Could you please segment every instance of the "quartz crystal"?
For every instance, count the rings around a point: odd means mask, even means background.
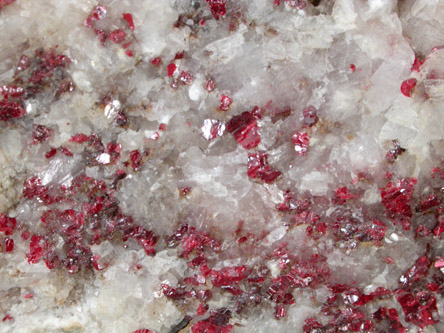
[[[0,0],[0,332],[212,333],[444,332],[444,93],[444,0],[100,0]]]

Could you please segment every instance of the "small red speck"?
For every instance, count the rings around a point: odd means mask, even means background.
[[[23,296],[25,299],[32,299],[34,295],[30,293],[26,294]]]
[[[14,248],[14,240],[8,237],[8,238],[5,239],[5,251],[8,252],[12,252]]]
[[[185,51],[181,51],[181,52],[176,53],[174,60],[181,59],[183,59],[185,54]]]
[[[206,81],[205,88],[208,92],[212,92],[214,90],[215,86],[215,84],[213,80],[209,79]]]
[[[23,117],[26,113],[26,111],[21,104],[7,100],[8,99],[3,99],[0,103],[0,121],[7,121],[14,118],[19,118]]]
[[[207,0],[205,1],[209,4],[211,12],[213,16],[216,20],[218,20],[226,14],[226,0]]]
[[[153,331],[146,329],[139,329],[133,332],[134,333],[153,333]]]
[[[134,22],[133,23],[133,18],[132,14],[128,13],[125,13],[121,16],[123,16],[123,19],[127,22],[130,29],[133,30],[135,29]]]
[[[123,48],[126,49],[132,44],[132,41],[131,41],[129,42],[128,42],[122,45]]]
[[[353,64],[352,65],[351,63],[350,68],[353,73],[356,71],[356,66]]]
[[[36,144],[41,143],[48,140],[52,134],[53,132],[51,129],[43,125],[41,125],[33,124],[32,136],[33,138],[33,144]]]
[[[166,124],[162,123],[159,125],[159,130],[162,131],[166,131],[167,127],[166,128]]]
[[[69,157],[72,157],[73,155],[71,151],[65,147],[61,147],[61,153]]]
[[[86,142],[90,140],[90,137],[85,134],[81,133],[80,133],[71,137],[70,142],[82,143]]]
[[[413,90],[415,87],[417,83],[417,81],[415,78],[411,78],[402,82],[401,87],[400,89],[403,95],[407,97],[411,97]]]
[[[30,232],[26,231],[23,231],[21,235],[21,237],[24,241],[25,240],[29,239],[30,236]]]
[[[162,60],[161,57],[155,57],[151,59],[150,62],[153,65],[157,67],[161,65],[162,64]]]
[[[197,310],[197,315],[201,316],[202,315],[203,315],[207,312],[209,307],[208,305],[200,304]]]
[[[8,320],[12,320],[14,318],[8,314],[1,320],[4,322]]]
[[[294,150],[295,148],[296,155],[305,156],[307,153],[309,145],[310,138],[308,134],[305,132],[295,132],[292,136],[292,140],[295,146]]]
[[[232,99],[228,96],[224,95],[222,95],[220,100],[220,104],[219,109],[222,111],[228,111],[229,108],[232,103]]]
[[[14,231],[17,223],[15,218],[11,218],[5,215],[0,213],[0,232],[4,232],[6,236],[7,235],[11,235]]]
[[[118,44],[124,41],[126,37],[126,33],[124,31],[120,29],[116,29],[110,33],[109,38],[112,42]]]
[[[201,20],[200,23],[201,26],[204,26],[206,22],[205,20]]]
[[[174,72],[175,72],[177,67],[176,66],[174,63],[170,63],[167,67],[167,74],[169,77],[173,76]]]
[[[389,264],[393,264],[396,262],[389,256],[386,257],[386,262]]]
[[[155,141],[159,139],[160,136],[158,132],[155,132],[151,137],[151,139]]]
[[[305,8],[306,6],[306,2],[303,0],[298,0],[298,3],[297,8],[301,10]]]
[[[241,237],[238,241],[238,243],[243,243],[247,241],[249,239],[245,236]]]
[[[280,6],[281,2],[281,0],[274,0],[274,6]]]
[[[139,151],[138,150],[134,150],[130,152],[130,155],[131,165],[134,170],[137,170],[142,164],[142,157]]]
[[[190,84],[194,79],[194,78],[193,74],[187,71],[181,71],[180,75],[179,76],[179,81],[184,85]]]
[[[129,57],[133,57],[133,55],[134,55],[132,50],[128,50],[124,53]]]
[[[286,316],[286,312],[285,308],[281,305],[277,304],[279,305],[276,305],[275,312],[275,316],[277,319],[282,318]]]

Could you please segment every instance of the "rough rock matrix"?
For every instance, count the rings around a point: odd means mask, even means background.
[[[0,332],[214,333],[243,332],[444,332],[444,91],[444,0],[104,0],[99,3],[93,0],[0,0]]]

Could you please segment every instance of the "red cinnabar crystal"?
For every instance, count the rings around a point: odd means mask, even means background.
[[[305,156],[307,153],[310,139],[309,135],[305,132],[294,132],[292,136],[292,142],[294,142],[296,155]]]
[[[403,95],[407,97],[411,97],[413,91],[416,86],[417,82],[418,81],[414,78],[410,78],[402,82],[401,87],[402,88],[400,88]]]
[[[254,154],[249,153],[248,158],[247,173],[250,178],[256,178],[261,180],[266,183],[270,183],[277,179],[281,174],[281,172],[273,169],[268,163],[268,156],[265,152],[262,152]]]
[[[218,20],[226,14],[226,0],[207,0],[205,1],[209,4],[211,12],[213,16],[216,20]]]
[[[132,14],[128,13],[124,13],[122,16],[125,21],[127,22],[130,29],[133,30],[135,29],[133,18]]]
[[[246,149],[250,149],[256,147],[261,142],[260,136],[258,131],[258,127],[257,120],[261,118],[261,112],[258,107],[254,107],[251,112],[244,112],[237,116],[235,116],[228,122],[226,127],[228,132],[232,134],[238,143],[242,145]]]
[[[11,218],[5,215],[0,213],[0,232],[4,232],[6,236],[7,235],[12,235],[16,227],[16,225],[17,223],[15,218]]]
[[[112,42],[117,44],[122,43],[125,39],[126,38],[126,34],[123,30],[119,29],[116,29],[110,33],[109,38]]]
[[[222,111],[228,111],[229,108],[232,103],[232,101],[230,97],[225,95],[222,95],[220,100],[220,104],[219,109]]]
[[[0,103],[0,121],[7,121],[15,118],[19,118],[23,117],[26,113],[26,111],[21,104],[11,101],[7,99],[3,99]]]

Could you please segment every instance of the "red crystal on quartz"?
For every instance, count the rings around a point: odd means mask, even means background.
[[[294,150],[295,148],[296,155],[305,156],[307,153],[310,139],[309,135],[305,132],[294,132],[292,136],[292,141],[295,145]]]
[[[232,101],[230,97],[225,95],[222,95],[220,100],[220,104],[219,109],[222,111],[228,111],[230,106],[232,103]]]
[[[7,121],[15,118],[19,118],[23,117],[26,113],[26,111],[21,104],[20,104],[16,102],[10,101],[7,99],[3,99],[0,103],[0,121]]]
[[[400,89],[403,95],[407,97],[411,97],[413,91],[416,86],[417,82],[417,79],[413,78],[411,78],[402,82],[401,87]]]
[[[113,31],[109,34],[109,39],[114,43],[118,44],[122,43],[125,39],[126,38],[126,34],[123,30],[119,29],[117,29]]]
[[[207,0],[205,1],[209,4],[211,12],[213,16],[216,20],[218,20],[226,14],[226,0]]]
[[[410,206],[411,197],[413,196],[414,187],[418,181],[414,178],[406,178],[397,181],[397,183],[389,182],[386,187],[381,189],[381,193],[382,203],[386,209],[388,215],[394,222],[399,221],[402,225],[405,230],[409,230],[410,226],[410,222],[409,220],[412,216],[412,210]]]
[[[4,232],[6,236],[7,235],[12,235],[16,227],[16,225],[17,223],[15,218],[11,218],[5,215],[0,213],[0,232]]]
[[[51,129],[43,125],[41,125],[33,124],[32,136],[33,138],[33,144],[36,144],[41,143],[48,140],[52,134],[53,132]]]
[[[130,29],[133,30],[135,29],[135,27],[132,14],[128,13],[124,13],[122,16],[125,21],[127,22]]]
[[[210,277],[212,284],[216,287],[230,286],[234,283],[237,283],[241,281],[246,278],[246,266],[235,266],[231,267],[225,267],[218,271],[214,270],[211,270]]]
[[[248,112],[246,111],[239,115],[235,116],[228,122],[226,127],[228,132],[232,134],[238,143],[242,145],[246,149],[250,149],[256,147],[261,142],[260,136],[258,130],[258,126],[257,122],[261,117],[261,112],[258,107],[254,107],[252,111]]]
[[[267,153],[261,152],[257,153],[249,153],[248,158],[247,173],[250,178],[256,178],[261,180],[266,183],[270,183],[277,179],[281,174],[281,172],[272,168],[268,163],[268,157]]]

